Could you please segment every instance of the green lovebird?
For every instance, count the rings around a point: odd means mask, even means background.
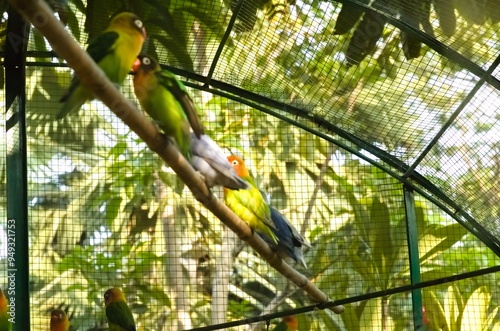
[[[167,70],[162,70],[157,61],[151,57],[146,55],[140,55],[137,59],[133,66],[134,80],[134,91],[142,107],[164,132],[168,136],[173,137],[180,151],[187,160],[191,160],[191,150],[190,127],[198,139],[205,132],[197,113],[197,109],[186,88],[175,76],[175,75]]]
[[[281,322],[272,330],[274,331],[296,331],[298,326],[298,322],[297,318],[293,315],[289,315],[291,316],[285,316]]]
[[[87,49],[88,53],[110,80],[117,85],[121,85],[129,72],[137,56],[140,52],[144,41],[146,37],[146,32],[143,23],[138,16],[129,12],[122,12],[112,18],[106,30],[91,41]],[[69,89],[60,101],[65,103],[55,118],[61,119],[71,112],[79,109],[85,102],[94,99],[93,94],[85,87],[81,83],[75,75],[72,81]]]
[[[9,319],[8,310],[8,302],[2,290],[0,288],[0,331],[9,331],[11,328],[11,324],[8,319]]]
[[[265,236],[273,243],[278,245],[278,239],[275,232],[276,228],[271,216],[271,208],[265,200],[257,186],[254,180],[250,175],[242,159],[234,155],[226,157],[239,177],[245,181],[249,185],[249,189],[231,190],[224,187],[224,200],[227,206],[239,217],[248,224],[252,231],[257,231],[261,236]]]
[[[54,309],[51,313],[50,327],[50,331],[68,331],[70,326],[70,323],[66,314],[63,310],[58,309]]]
[[[131,311],[125,301],[125,297],[123,293],[120,289],[116,288],[111,288],[105,292],[104,297],[106,309],[106,314],[110,331],[136,331],[136,327],[134,319]]]

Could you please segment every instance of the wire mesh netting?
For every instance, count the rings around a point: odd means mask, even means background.
[[[498,215],[498,79],[492,73],[500,48],[497,40],[500,3],[494,0],[467,4],[463,1],[303,1],[146,1],[134,3],[115,0],[100,3],[89,1],[48,1],[71,34],[84,46],[105,29],[110,16],[124,8],[140,15],[149,34],[142,48],[185,82],[207,133],[226,153],[241,156],[267,202],[289,220],[311,247],[302,246],[306,266],[288,261],[330,299],[345,304],[345,311],[338,315],[327,309],[317,309],[316,302],[267,263],[194,198],[187,186],[146,144],[100,101],[86,102],[80,110],[56,121],[61,105],[59,101],[70,85],[72,71],[55,55],[42,35],[31,29],[26,57],[26,132],[28,235],[26,242],[15,244],[29,249],[29,270],[16,271],[29,275],[29,314],[30,330],[47,330],[55,308],[67,313],[73,330],[103,330],[111,323],[105,304],[105,291],[114,287],[122,289],[138,330],[184,330],[201,327],[247,331],[273,329],[281,320],[281,316],[252,324],[244,319],[279,312],[296,315],[299,330],[500,330],[498,281],[495,267],[499,266]],[[20,129],[15,115],[21,105],[19,98],[1,114],[2,192],[18,190],[15,174]],[[12,309],[16,295],[11,279],[10,209],[21,208],[20,201],[1,197],[0,254],[0,285]],[[120,87],[124,95],[138,105],[130,75]],[[10,92],[5,88],[0,91],[0,102],[6,103]],[[219,186],[211,190],[222,200],[225,193]],[[2,54],[8,79],[8,50]],[[1,24],[7,31],[8,16],[5,12]],[[0,36],[4,45],[16,39]],[[222,324],[240,321],[239,325]]]

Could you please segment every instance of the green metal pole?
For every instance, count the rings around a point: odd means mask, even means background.
[[[9,306],[9,315],[13,331],[30,331],[29,282],[29,256],[27,196],[27,164],[25,112],[26,98],[25,88],[26,82],[25,68],[27,47],[29,32],[29,26],[17,12],[11,8],[8,10],[7,39],[4,64],[5,68],[6,90],[6,123],[7,145],[6,167],[7,201],[7,267],[8,281],[6,290]]]
[[[405,210],[406,216],[408,251],[409,249],[410,276],[410,280],[412,285],[420,283],[420,266],[418,246],[418,231],[415,207],[414,192],[410,187],[403,185],[404,194]],[[423,330],[422,294],[420,289],[415,289],[411,291],[412,293],[413,318],[414,322],[414,330]]]

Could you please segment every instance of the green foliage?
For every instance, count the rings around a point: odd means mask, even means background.
[[[211,311],[218,309],[212,298],[213,280],[223,244],[221,223],[195,200],[182,182],[132,133],[97,102],[87,103],[81,111],[61,121],[53,121],[59,98],[70,80],[70,70],[49,66],[28,67],[27,115],[30,191],[30,233],[32,312],[34,329],[46,329],[48,309],[64,306],[72,312],[72,323],[83,331],[105,325],[102,293],[111,286],[124,287],[138,323],[144,330],[175,329],[180,319],[198,327],[211,324]],[[254,26],[245,32],[230,34],[212,77],[297,108],[305,114],[319,117],[383,149],[411,160],[428,142],[430,132],[447,120],[468,91],[468,86],[457,86],[445,77],[457,78],[460,68],[430,52],[423,55],[425,61],[408,63],[394,49],[399,47],[398,31],[387,25],[374,53],[357,67],[348,68],[343,64],[347,35],[332,39],[334,27],[330,19],[340,8],[325,1],[304,1],[304,8],[286,2],[286,8],[271,17],[266,8],[277,8],[278,0],[256,8]],[[299,228],[304,224],[305,237],[314,245],[305,255],[309,270],[298,268],[332,299],[351,297],[410,283],[406,223],[401,183],[377,168],[307,132],[243,104],[197,90],[191,91],[199,104],[208,134],[223,147],[244,157],[260,187],[270,195],[270,202]],[[75,0],[68,2],[68,29],[82,45],[102,30],[111,14],[121,9],[135,10],[145,22],[149,38],[144,50],[159,57],[162,63],[199,73],[207,72],[232,13],[230,1],[119,1],[100,2]],[[416,206],[421,275],[423,281],[499,264],[498,257],[432,204],[417,195]],[[235,320],[260,314],[267,309],[274,311],[311,304],[302,291],[290,292],[290,285],[249,248],[236,244],[230,265],[227,320]],[[492,275],[465,283],[458,283],[443,290],[432,288],[424,290],[424,302],[430,330],[497,329],[499,295],[494,290],[497,279]],[[497,159],[469,153],[484,141],[466,141],[438,147],[430,153],[431,181],[461,199],[492,196],[484,217],[499,215],[495,197]],[[299,315],[300,331],[335,330],[409,329],[413,320],[409,294],[403,293],[350,304],[341,316],[328,311]],[[481,62],[499,46],[484,47],[483,40],[494,37],[488,26],[458,24],[458,31],[446,43]],[[481,117],[471,110],[466,122],[453,128],[458,135],[468,132],[471,122],[475,133],[487,135],[497,128],[493,118]],[[457,155],[481,166],[457,174],[440,172],[444,161]],[[43,38],[33,32],[30,49],[44,51],[48,48]],[[0,43],[5,44],[5,21],[0,21]],[[128,80],[121,90],[135,102]],[[2,164],[0,186],[5,182],[5,169]],[[299,118],[297,122],[310,127],[312,122]],[[427,64],[440,62],[442,72]],[[272,300],[284,292],[284,298],[276,303]]]
[[[491,309],[490,303],[491,299],[491,290],[486,286],[482,286],[475,289],[467,299],[461,293],[458,287],[452,285],[448,287],[444,294],[444,301],[439,300],[436,292],[430,289],[424,291],[424,302],[426,305],[426,312],[430,321],[429,326],[430,330],[448,330],[452,331],[467,330],[494,330],[498,325],[498,307]]]

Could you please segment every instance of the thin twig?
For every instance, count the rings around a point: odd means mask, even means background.
[[[304,221],[302,224],[300,233],[304,236],[306,231],[309,226],[309,222],[312,214],[312,210],[317,198],[317,196],[327,170],[328,165],[333,155],[337,149],[335,145],[330,144],[330,151],[328,152],[320,170],[320,173],[318,177],[315,182],[315,185],[313,193],[309,202],[308,207],[304,216]]]
[[[303,275],[292,268],[277,255],[259,236],[252,233],[251,229],[218,199],[208,189],[203,180],[178,151],[158,130],[154,124],[150,121],[128,100],[121,93],[107,78],[102,71],[66,30],[60,21],[56,19],[52,11],[43,0],[9,0],[14,7],[43,34],[58,55],[67,61],[68,65],[73,68],[77,77],[87,87],[147,144],[149,148],[160,156],[189,188],[195,197],[199,201],[243,240],[245,241],[267,261],[270,265],[300,288],[307,292],[315,302],[320,303],[332,302],[328,297]],[[345,309],[342,305],[329,308],[336,313],[340,313]]]

